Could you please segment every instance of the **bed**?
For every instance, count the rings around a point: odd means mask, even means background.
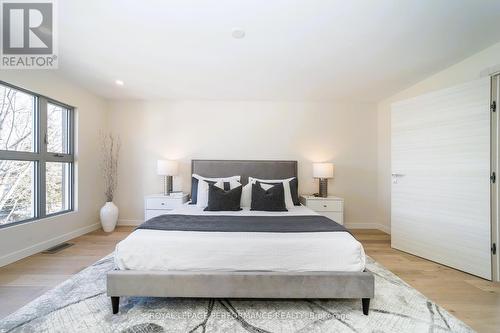
[[[374,294],[374,276],[365,270],[365,255],[362,245],[345,229],[336,227],[330,230],[313,229],[317,214],[304,206],[298,206],[286,212],[273,212],[251,211],[247,208],[234,212],[206,212],[195,205],[186,204],[163,218],[176,220],[185,227],[178,229],[158,230],[147,226],[162,223],[161,219],[147,222],[117,245],[115,252],[116,269],[107,274],[107,293],[111,298],[113,314],[119,311],[119,296],[181,297],[226,298],[361,298],[363,313],[368,314],[370,300]],[[224,177],[230,175],[242,175],[241,182],[245,185],[249,176],[270,179],[297,177],[297,161],[248,161],[192,160],[192,172],[208,177]],[[287,233],[287,228],[294,228],[294,224],[299,228]]]

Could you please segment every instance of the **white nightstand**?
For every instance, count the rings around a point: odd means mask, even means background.
[[[162,194],[157,194],[153,195],[149,195],[145,196],[144,201],[145,199],[144,205],[145,209],[144,216],[146,221],[152,218],[166,213],[180,206],[188,201],[188,194],[177,195],[173,196],[166,196]]]
[[[304,195],[300,197],[300,202],[304,205],[320,214],[325,216],[333,220],[338,223],[343,225],[343,218],[344,202],[343,198],[333,196],[329,196],[325,198],[321,197],[317,197],[308,195]]]

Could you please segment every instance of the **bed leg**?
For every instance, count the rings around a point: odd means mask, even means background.
[[[370,298],[362,298],[362,305],[363,313],[364,315],[368,315],[369,314],[369,310]]]
[[[119,311],[119,297],[113,296],[111,296],[112,309],[112,313],[115,314],[117,314]]]

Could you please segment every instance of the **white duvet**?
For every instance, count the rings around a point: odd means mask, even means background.
[[[200,271],[269,271],[292,272],[321,271],[343,271],[356,272],[363,271],[365,267],[365,254],[362,246],[353,236],[346,232],[275,233],[241,232],[204,232],[182,231],[142,230],[135,231],[117,245],[115,252],[115,262],[118,268],[124,270]],[[205,212],[195,205],[186,205],[171,212],[173,214],[197,215],[201,214],[218,215],[254,215],[259,216],[280,215],[315,215],[318,214],[303,206],[299,206],[286,212],[273,212],[251,211],[247,208],[237,212]]]

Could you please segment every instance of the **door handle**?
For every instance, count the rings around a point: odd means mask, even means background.
[[[406,176],[403,174],[397,173],[393,173],[391,174],[392,178],[392,183],[394,184],[398,184],[398,181],[400,178]]]

